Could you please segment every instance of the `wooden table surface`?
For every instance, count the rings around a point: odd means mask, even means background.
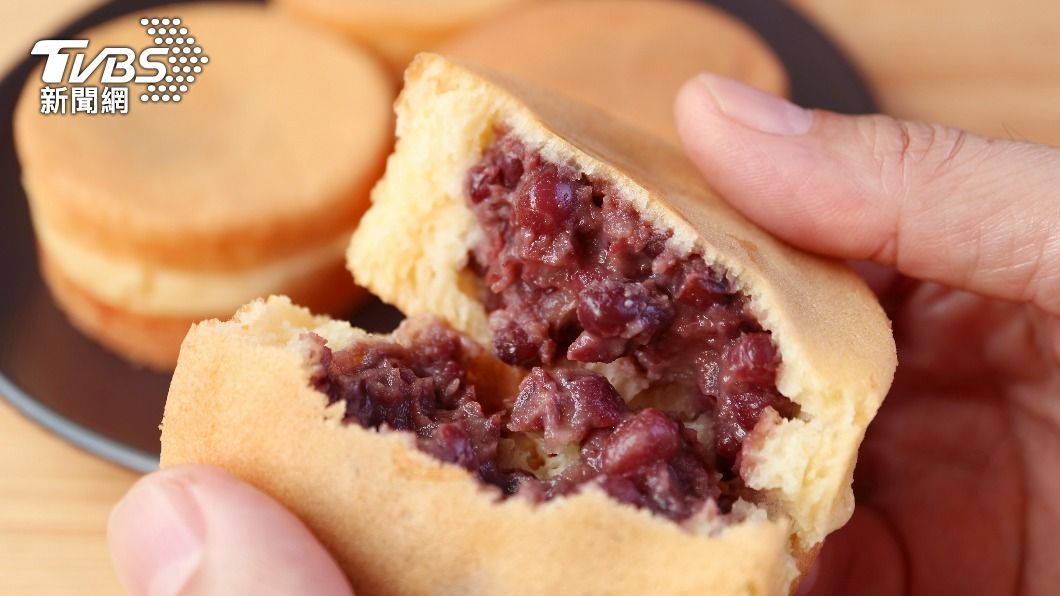
[[[908,118],[938,121],[980,132],[1060,145],[1060,1],[1028,0],[1003,6],[988,0],[790,0],[829,32],[862,69],[885,111]],[[104,536],[108,509],[135,480],[135,475],[89,456],[42,431],[0,401],[0,594],[110,594],[120,592],[107,558]],[[5,70],[26,54],[33,41],[100,0],[10,0],[0,3],[0,70]]]

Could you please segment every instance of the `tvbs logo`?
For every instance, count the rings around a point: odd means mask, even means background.
[[[42,75],[42,82],[50,84],[61,83],[65,80],[72,84],[83,84],[102,64],[103,68],[99,81],[104,84],[116,84],[132,82],[146,84],[159,82],[165,77],[167,66],[164,57],[169,54],[169,49],[156,47],[146,48],[140,52],[138,62],[143,70],[154,70],[153,75],[138,74],[136,67],[137,55],[130,47],[104,47],[87,66],[84,65],[86,54],[80,52],[73,54],[73,61],[68,80],[65,76],[70,56],[63,50],[80,49],[87,49],[89,40],[41,40],[36,43],[31,51],[33,55],[47,55]]]
[[[113,46],[104,47],[92,56],[87,52],[89,39],[50,39],[37,41],[30,54],[46,57],[42,73],[41,114],[67,114],[128,113],[129,84],[144,85],[138,99],[142,102],[180,102],[209,60],[180,18],[140,18],[140,24],[153,42],[152,46],[137,51],[129,47]],[[99,87],[85,84],[95,73],[99,74]]]

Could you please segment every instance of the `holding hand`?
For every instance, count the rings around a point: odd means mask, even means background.
[[[815,595],[1052,594],[1060,579],[1060,320],[1060,149],[1013,141],[988,139],[935,125],[903,122],[882,116],[851,117],[803,109],[730,80],[704,74],[686,85],[675,103],[678,127],[687,152],[712,185],[741,212],[774,234],[803,249],[843,259],[866,260],[883,266],[864,267],[894,322],[899,364],[893,388],[868,432],[855,473],[856,512],[850,523],[829,539],[802,592]]]

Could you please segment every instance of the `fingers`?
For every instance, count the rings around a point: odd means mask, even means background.
[[[297,518],[269,497],[218,469],[204,466],[185,466],[154,473],[141,479],[113,510],[108,527],[109,546],[120,582],[130,594],[158,596],[181,594],[316,594],[328,596],[347,596],[352,593],[346,579],[328,553]]]
[[[868,508],[859,505],[848,524],[829,537],[810,572],[797,589],[796,596],[837,596],[849,594],[858,594],[862,596],[898,596],[909,592],[906,561],[898,541],[879,514]]]
[[[871,260],[897,268],[901,273],[1000,298],[1033,302],[1054,315],[1060,315],[1060,149],[1012,141],[988,139],[934,125],[898,121],[884,116],[854,117],[806,110],[720,76],[702,75],[685,84],[675,104],[678,129],[686,150],[711,184],[737,208],[771,232],[802,248],[842,258]]]

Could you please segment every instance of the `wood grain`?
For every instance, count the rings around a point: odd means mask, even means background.
[[[7,404],[0,401],[0,594],[116,594],[120,591],[108,558],[105,541],[106,521],[111,507],[136,479],[134,474],[97,459],[53,437],[24,419]]]
[[[936,121],[998,136],[1009,136],[1060,145],[1060,4],[1054,0],[1031,0],[1003,5],[987,0],[788,0],[827,30],[861,67],[885,110],[902,117]],[[95,459],[53,437],[0,402],[0,594],[114,594],[120,591],[106,553],[105,526],[110,508],[135,480],[135,475]],[[27,54],[32,42],[100,2],[96,0],[0,1],[0,70],[5,70]]]
[[[987,0],[889,0],[885,2],[865,0],[789,0],[835,39],[862,70],[884,111],[900,117],[942,123],[989,135],[1060,145],[1060,3],[1053,0],[1029,0],[1001,4]]]

